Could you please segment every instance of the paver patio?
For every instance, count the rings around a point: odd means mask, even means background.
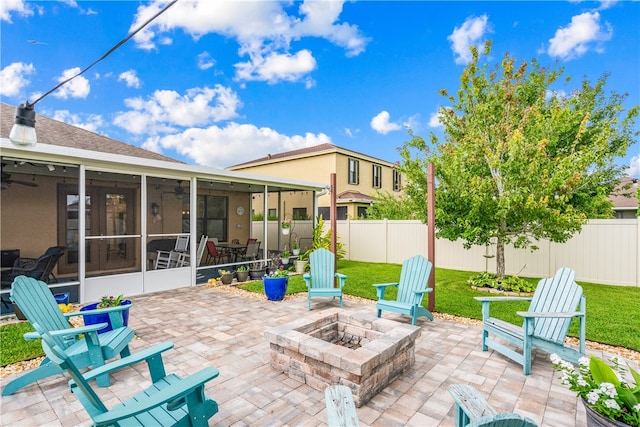
[[[163,341],[172,341],[176,346],[164,356],[167,371],[186,376],[208,365],[220,369],[220,376],[207,384],[206,394],[218,402],[220,410],[209,422],[213,426],[326,426],[325,394],[270,368],[269,341],[264,335],[265,330],[307,315],[306,294],[279,302],[260,300],[224,291],[220,288],[197,287],[133,297],[129,323],[138,336],[131,344],[133,352]],[[432,322],[422,319],[417,322],[422,331],[416,342],[415,366],[357,410],[362,426],[453,426],[453,401],[446,388],[453,383],[468,383],[478,389],[498,412],[516,412],[534,419],[540,426],[581,426],[586,424],[584,409],[573,394],[560,384],[545,353],[535,352],[531,375],[523,376],[521,366],[493,352],[482,352],[480,346],[481,330],[478,326],[437,318]],[[91,421],[68,387],[66,375],[58,375],[38,382],[2,399],[0,425],[5,426],[66,426],[89,425]],[[149,383],[144,363],[120,372],[113,378],[112,387],[96,389],[109,408],[144,389]],[[375,315],[375,306],[345,297],[344,308],[351,311],[363,311]],[[319,300],[312,303],[313,311],[336,308],[337,303]],[[410,323],[410,317],[384,313],[384,318]],[[601,357],[602,352],[588,351]],[[3,385],[14,376],[2,380]]]

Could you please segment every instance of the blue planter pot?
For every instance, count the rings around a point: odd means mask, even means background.
[[[288,282],[289,277],[273,277],[263,276],[263,281],[265,294],[268,300],[273,301],[279,301],[283,300],[287,290]]]
[[[92,314],[88,315],[83,315],[85,325],[90,325],[102,323],[107,323],[108,325],[104,328],[97,331],[99,334],[107,332],[113,330],[113,328],[108,314]],[[123,317],[123,325],[126,326],[128,325],[129,307],[121,312]],[[80,311],[84,311],[93,310],[97,308],[98,303],[94,303],[81,308]],[[121,301],[121,305],[130,305],[132,301],[128,300]]]

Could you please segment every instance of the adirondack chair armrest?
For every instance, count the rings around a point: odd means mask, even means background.
[[[35,332],[30,332],[23,334],[23,339],[27,341],[32,341],[41,338],[41,337],[39,333],[34,331]]]
[[[511,301],[527,301],[529,302],[533,299],[530,297],[517,297],[501,296],[499,297],[474,297],[474,299],[483,303],[488,302],[488,303],[492,302]]]
[[[110,373],[137,363],[150,360],[173,348],[174,344],[171,342],[164,342],[130,355],[113,361],[99,367],[93,369],[83,374],[85,380],[90,381],[95,379],[101,375]]]
[[[394,282],[394,283],[374,284],[373,285],[376,289],[378,299],[380,300],[384,299],[384,294],[386,290],[387,287],[392,286],[398,287],[399,286],[399,282]]]
[[[335,277],[339,279],[339,287],[342,289],[344,287],[347,277],[347,276],[341,273],[335,273]]]
[[[83,315],[87,315],[108,314],[114,312],[121,312],[130,308],[131,308],[131,303],[126,305],[122,305],[114,307],[101,308],[97,308],[92,310],[88,310],[70,313],[64,314],[69,317],[72,316]]]
[[[526,312],[518,311],[517,314],[525,318],[565,318],[582,317],[586,316],[584,312]]]
[[[102,323],[82,326],[78,327],[74,327],[66,329],[52,331],[48,331],[50,335],[55,337],[60,336],[76,336],[82,334],[89,334],[97,331],[108,326],[108,323],[104,322]]]
[[[310,273],[304,273],[303,275],[303,279],[305,282],[306,287],[309,289],[311,288],[311,277]]]
[[[126,419],[141,413],[146,412],[155,407],[181,399],[196,390],[200,388],[204,389],[204,384],[219,375],[218,369],[211,367],[207,367],[186,378],[163,389],[141,400],[135,405],[128,405],[124,407],[115,408],[105,413],[98,415],[93,418],[94,425],[110,425],[120,420]],[[169,405],[173,409],[175,406]]]

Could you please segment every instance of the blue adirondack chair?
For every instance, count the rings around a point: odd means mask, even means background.
[[[344,385],[332,385],[325,388],[325,397],[327,416],[327,425],[330,427],[359,427],[360,423],[358,418],[355,404],[352,393],[348,386]]]
[[[377,317],[381,317],[381,312],[384,310],[412,316],[412,325],[415,325],[418,317],[425,316],[430,320],[434,320],[431,312],[422,305],[423,295],[433,290],[427,286],[432,267],[432,263],[421,255],[417,255],[404,261],[402,265],[401,275],[399,282],[380,284],[373,284],[377,292],[378,302],[376,303],[377,313]],[[390,300],[384,299],[386,288],[391,286],[398,288],[396,300]]]
[[[524,418],[518,414],[514,413],[497,413],[481,395],[473,387],[463,384],[451,384],[448,389],[455,402],[454,413],[455,427],[464,427],[468,426],[479,427],[483,426],[490,427],[537,427],[535,421],[529,418]]]
[[[482,340],[482,348],[484,352],[490,348],[521,364],[525,375],[530,374],[533,348],[537,348],[549,353],[556,353],[565,360],[578,363],[579,358],[585,355],[586,298],[581,287],[574,282],[575,271],[569,268],[560,268],[553,277],[540,280],[532,298],[510,297],[475,297],[475,299],[482,302],[483,329]],[[531,301],[528,311],[516,313],[525,319],[520,327],[490,316],[490,302],[515,301],[516,300]],[[566,346],[564,342],[573,317],[579,319],[579,351]],[[500,338],[511,344],[515,349],[495,340],[492,336]],[[579,311],[575,310],[579,304]]]
[[[310,253],[309,258],[310,268],[310,272],[303,275],[308,291],[308,310],[311,310],[311,297],[339,297],[340,301],[340,307],[342,307],[343,288],[345,284],[347,276],[340,273],[334,273],[335,255],[330,251],[324,248],[320,248]],[[338,278],[338,287],[335,286],[335,278]]]
[[[218,412],[218,404],[204,395],[204,384],[220,375],[217,368],[207,367],[184,379],[174,374],[166,374],[162,357],[162,353],[172,348],[174,344],[169,342],[163,343],[89,371],[83,374],[66,351],[57,345],[57,341],[50,333],[42,332],[42,347],[51,362],[69,374],[71,378],[70,385],[71,389],[92,419],[95,426],[208,426],[208,419]],[[147,362],[152,385],[139,394],[110,409],[106,407],[90,384],[92,380],[140,362]],[[37,324],[33,327],[39,331]]]
[[[131,328],[123,326],[122,311],[131,307],[131,305],[63,314],[59,308],[50,289],[44,282],[25,276],[18,276],[13,282],[10,297],[22,311],[29,322],[33,325],[37,323],[42,330],[49,332],[60,348],[64,350],[79,368],[96,367],[104,365],[105,361],[119,355],[123,357],[131,354],[128,345],[135,335]],[[2,391],[2,395],[10,395],[22,387],[49,376],[62,373],[62,370],[48,359],[44,359],[40,366],[9,382]],[[102,323],[76,328],[72,328],[68,321],[71,316],[107,313],[113,326],[113,330],[100,334],[96,332],[105,327],[107,323]],[[110,384],[109,377],[105,374],[97,379],[99,386],[106,386]],[[40,337],[37,332],[25,334],[25,339],[32,340]]]

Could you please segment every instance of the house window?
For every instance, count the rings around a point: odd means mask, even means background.
[[[401,174],[397,169],[393,169],[393,191],[401,191]]]
[[[359,184],[359,161],[355,159],[349,158],[348,165],[349,165],[348,176],[348,183],[356,185]]]
[[[198,198],[197,216],[196,221],[197,236],[205,235],[211,238],[216,238],[220,241],[226,241],[228,232],[228,197],[224,196],[203,195],[199,195]],[[187,226],[185,232],[189,232],[188,218],[183,221],[183,227]]]
[[[278,219],[277,214],[277,209],[273,208],[269,208],[271,209],[268,209],[268,214],[267,219],[270,220],[276,220]]]
[[[373,179],[373,180],[372,184],[373,188],[381,188],[382,184],[382,167],[379,165],[375,165],[374,163],[372,171]]]
[[[292,212],[294,221],[295,220],[305,220],[309,219],[308,215],[307,214],[307,208],[293,208]]]

